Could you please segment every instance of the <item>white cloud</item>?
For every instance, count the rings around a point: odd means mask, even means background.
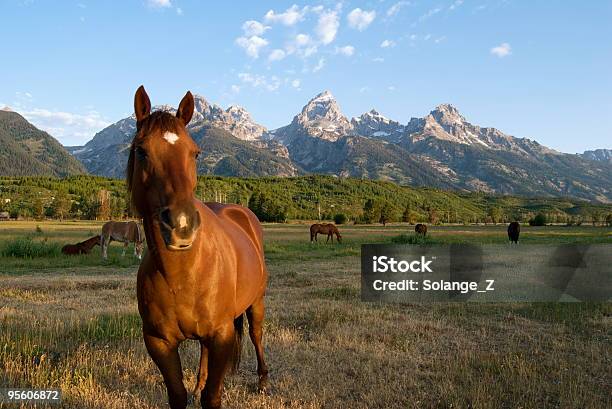
[[[424,40],[427,41],[432,38],[432,35],[430,34],[428,34],[424,36]]]
[[[376,12],[374,10],[370,11],[366,11],[359,8],[355,8],[348,14],[347,19],[350,27],[361,31],[365,30],[374,20],[376,16]]]
[[[264,17],[265,21],[272,23],[280,23],[287,26],[292,26],[303,19],[307,8],[300,9],[297,5],[294,4],[284,12],[280,13],[276,13],[274,10],[270,10],[266,13]]]
[[[250,73],[239,73],[238,78],[244,83],[250,85],[255,88],[261,88],[265,89],[269,91],[273,91],[277,90],[280,86],[281,82],[278,77],[273,75],[269,78],[262,75],[254,75]]]
[[[295,36],[294,39],[285,45],[285,51],[287,55],[296,54],[301,57],[306,58],[317,53],[318,49],[316,43],[312,40],[310,36],[306,34],[300,33]]]
[[[371,61],[376,62],[380,62],[380,63],[384,62],[384,58],[380,57],[376,57]]]
[[[422,22],[439,13],[442,10],[439,6],[438,8],[434,8],[427,11],[428,12],[419,17],[419,22]]]
[[[321,13],[319,17],[315,32],[320,40],[324,44],[328,44],[334,41],[339,27],[339,22],[338,15],[336,11],[327,11]]]
[[[443,42],[446,38],[446,36],[442,36],[438,38],[433,41],[437,44]]]
[[[260,36],[254,36],[247,37],[240,37],[235,40],[236,44],[245,50],[246,54],[256,60],[259,56],[260,49],[268,45],[268,41]]]
[[[300,33],[301,34],[296,35],[295,40],[296,45],[300,46],[304,46],[309,44],[311,41],[310,37],[309,35]]]
[[[158,8],[168,8],[172,7],[172,5],[171,0],[147,0],[147,4],[151,7]]]
[[[48,132],[53,136],[57,138],[64,144],[80,145],[84,143],[99,131],[108,126],[110,122],[104,119],[98,112],[91,110],[84,114],[78,114],[60,111],[56,111],[40,108],[34,108],[29,110],[25,110],[20,112],[25,118],[36,126]]]
[[[295,79],[291,81],[291,86],[296,89],[300,89],[301,81],[299,79]]]
[[[348,57],[352,56],[354,53],[355,49],[353,46],[349,45],[341,47],[336,47],[336,54],[340,54]]]
[[[269,61],[279,61],[285,58],[286,54],[282,49],[274,49],[270,54],[268,58]]]
[[[390,91],[395,91],[396,89],[397,88],[393,85],[391,85],[386,88]]]
[[[365,86],[364,86],[360,88],[359,91],[360,93],[364,93],[368,91],[369,89],[369,87]]]
[[[259,36],[263,34],[267,30],[271,27],[266,26],[259,22],[254,20],[248,20],[241,26],[245,36],[249,37],[254,36]]]
[[[325,60],[324,58],[320,58],[316,66],[314,67],[312,71],[315,72],[317,72],[324,68],[325,64]]]
[[[411,4],[407,1],[399,1],[391,6],[387,11],[386,13],[388,17],[391,17],[397,14],[398,14],[402,7]]]
[[[389,40],[385,39],[380,45],[381,48],[386,48],[393,47],[397,44],[392,40]]]
[[[449,10],[454,10],[461,6],[464,2],[464,0],[456,0],[454,3],[453,2],[449,8]]]
[[[231,89],[232,93],[237,94],[240,92],[240,86],[239,86],[235,84],[233,84],[232,86],[231,84]]]
[[[503,43],[490,49],[490,53],[500,58],[506,57],[507,56],[511,54],[511,47],[509,43]]]

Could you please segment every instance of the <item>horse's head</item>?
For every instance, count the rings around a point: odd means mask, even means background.
[[[338,229],[335,229],[335,232],[338,243],[341,243],[342,241],[342,237]]]
[[[128,188],[131,192],[132,202],[135,208],[143,217],[148,218],[157,223],[166,246],[170,250],[185,250],[191,247],[200,224],[200,216],[194,205],[194,191],[197,183],[196,170],[196,161],[199,149],[186,130],[186,126],[191,119],[194,108],[194,99],[189,91],[181,101],[176,116],[162,111],[151,113],[151,104],[143,85],[136,91],[134,104],[137,123],[137,132],[131,147],[127,172]]]

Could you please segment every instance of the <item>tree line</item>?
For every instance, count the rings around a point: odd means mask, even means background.
[[[275,177],[247,178],[208,176],[199,176],[195,194],[200,200],[239,204],[249,207],[262,221],[279,222],[290,220],[333,220],[337,223],[389,223],[393,222],[420,223],[504,223],[515,220],[534,223],[599,224],[612,223],[612,205],[599,204],[568,198],[527,198],[444,191],[436,189],[400,186],[390,182],[316,175],[289,178]],[[63,178],[43,177],[0,177],[0,211],[7,212],[14,218],[96,219],[100,220],[119,219],[133,216],[124,180],[83,175]]]

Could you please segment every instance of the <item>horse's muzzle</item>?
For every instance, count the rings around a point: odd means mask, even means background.
[[[199,213],[193,205],[185,208],[178,208],[174,211],[171,207],[161,208],[159,216],[161,234],[168,250],[178,251],[190,249],[194,241],[201,222]]]

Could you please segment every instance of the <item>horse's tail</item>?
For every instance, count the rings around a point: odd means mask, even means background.
[[[243,331],[244,313],[234,320],[235,337],[234,342],[234,348],[232,364],[232,373],[237,372],[240,364],[241,358],[242,347]]]

